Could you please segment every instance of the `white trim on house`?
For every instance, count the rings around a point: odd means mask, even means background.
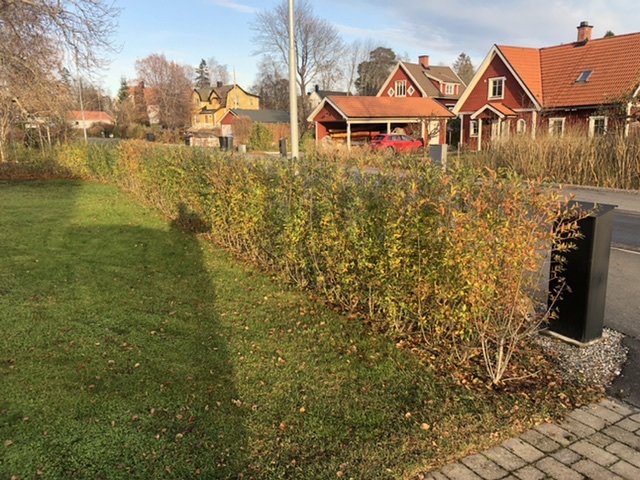
[[[460,110],[471,94],[481,79],[493,59],[496,55],[500,58],[522,88],[532,101],[536,110],[541,110],[541,105],[500,51],[498,46],[494,45],[485,58],[471,81],[453,109],[453,113],[459,114]]]
[[[608,124],[608,117],[603,115],[595,115],[589,117],[589,125],[588,127],[589,137],[594,137],[596,134],[595,128],[596,126],[596,121],[600,120],[604,120],[603,132],[599,133],[602,134],[606,133]]]
[[[381,96],[386,85],[388,85],[397,71],[401,68],[407,76],[421,93],[424,98],[428,96],[424,90],[421,87],[419,83],[404,66],[403,62],[399,61],[395,68],[391,72],[380,88],[376,96]]]
[[[407,89],[407,81],[405,80],[396,80],[395,83],[395,96],[398,97],[406,97]]]
[[[347,120],[347,118],[343,112],[332,102],[330,101],[329,97],[325,97],[318,105],[309,115],[307,118],[307,121],[311,122],[315,121],[313,119],[322,109],[327,102],[333,108],[341,115],[344,120]]]
[[[554,123],[560,121],[561,123],[561,127],[559,136],[561,137],[564,135],[565,129],[565,122],[566,118],[564,117],[553,117],[548,119],[548,131],[550,135],[555,135],[554,126],[553,128]]]
[[[516,132],[518,135],[522,135],[526,134],[527,128],[527,121],[523,118],[521,118],[517,120],[516,125]]]
[[[488,87],[487,100],[502,100],[504,99],[506,84],[506,77],[502,76],[503,77],[492,77],[488,79]],[[501,86],[499,95],[494,95],[493,93],[494,87],[499,84]]]
[[[479,136],[479,121],[471,118],[470,122],[469,133],[470,138],[474,138]]]
[[[471,115],[471,119],[476,119],[480,115],[486,110],[490,110],[494,113],[501,119],[503,119],[507,117],[508,116],[498,110],[490,104],[486,104]]]

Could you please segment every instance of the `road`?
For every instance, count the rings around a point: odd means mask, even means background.
[[[640,252],[640,215],[626,212],[616,211],[613,222],[612,243],[614,247]]]

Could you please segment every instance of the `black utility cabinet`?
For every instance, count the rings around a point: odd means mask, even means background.
[[[611,241],[614,205],[596,204],[585,202],[571,202],[579,205],[581,209],[591,213],[585,218],[578,221],[579,230],[583,237],[575,240],[577,248],[563,254],[566,260],[565,270],[561,275],[565,277],[567,286],[555,304],[558,317],[550,322],[549,329],[558,334],[581,343],[587,343],[602,337]],[[549,287],[552,293],[558,282],[552,278]],[[553,258],[556,252],[553,252],[551,270],[555,265]]]

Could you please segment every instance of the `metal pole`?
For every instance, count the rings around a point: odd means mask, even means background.
[[[76,59],[76,68],[77,76],[79,91],[79,98],[81,113],[81,118],[85,144],[88,143],[86,122],[84,109],[84,105],[82,91],[82,82],[79,65],[78,58],[78,53],[76,49],[75,61]]]
[[[296,57],[295,40],[294,17],[294,0],[289,0],[289,74],[290,120],[291,152],[292,159],[298,158],[299,154],[298,141],[299,141],[298,126],[298,115],[296,75]]]

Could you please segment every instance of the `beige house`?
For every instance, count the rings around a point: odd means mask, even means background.
[[[194,89],[192,96],[193,113],[190,131],[197,131],[218,129],[222,126],[221,121],[231,109],[254,110],[259,110],[259,97],[247,92],[238,85],[223,85],[219,83],[217,87],[205,89]]]

